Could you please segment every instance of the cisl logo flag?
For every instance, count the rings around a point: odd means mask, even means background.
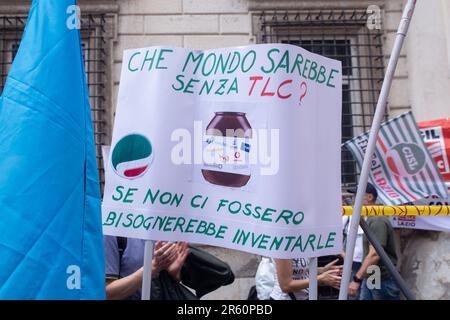
[[[430,154],[435,162],[441,174],[445,181],[450,193],[450,118],[448,119],[443,119],[421,122],[417,124],[421,134]],[[450,232],[450,217],[440,216],[413,216],[409,217],[391,217],[393,227],[398,228],[404,228]],[[446,198],[441,198],[435,195],[417,201],[413,203],[414,205],[435,206],[450,205],[450,197]]]
[[[398,205],[422,199],[429,196],[447,197],[447,188],[436,164],[427,149],[418,129],[412,113],[408,112],[386,122],[381,127],[373,157],[371,163],[370,182],[377,187],[379,198],[385,205]],[[361,167],[368,142],[369,131],[346,142],[345,146],[350,150],[360,167]]]

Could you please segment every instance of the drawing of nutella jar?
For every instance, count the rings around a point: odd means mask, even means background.
[[[251,175],[249,163],[249,158],[251,146],[252,130],[245,113],[239,112],[215,112],[215,116],[208,125],[206,129],[206,134],[203,142],[204,146],[204,158],[202,172],[204,179],[210,183],[228,187],[243,187],[249,182]]]

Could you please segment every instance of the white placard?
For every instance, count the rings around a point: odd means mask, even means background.
[[[186,241],[230,248],[280,258],[319,256],[341,252],[342,232],[340,212],[342,75],[340,62],[313,54],[297,46],[278,44],[268,44],[203,51],[169,47],[152,47],[125,51],[111,151],[107,168],[103,214],[104,233],[151,240]],[[225,129],[235,131],[224,134]]]

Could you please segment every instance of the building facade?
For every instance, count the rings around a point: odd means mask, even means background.
[[[124,49],[160,45],[205,49],[261,43],[283,42],[301,46],[308,50],[343,61],[343,141],[369,129],[375,106],[402,12],[404,0],[323,0],[135,0],[81,0],[83,50],[88,78],[98,155],[99,167],[102,167],[100,146],[110,142]],[[388,106],[387,119],[411,109],[418,121],[450,117],[450,3],[445,0],[418,1],[416,12],[395,75]],[[402,253],[401,272],[419,298],[450,299],[450,234],[416,231],[401,231]],[[0,51],[1,89],[19,44],[30,2],[26,0],[0,0]],[[231,264],[238,278],[232,286],[213,293],[209,298],[245,298],[252,283],[258,261],[255,256],[228,250],[210,248],[219,256]],[[357,183],[358,171],[350,155],[343,149],[342,160],[342,180],[345,185]]]

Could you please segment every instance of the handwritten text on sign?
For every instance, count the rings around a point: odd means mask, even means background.
[[[341,63],[308,52],[296,46],[276,44],[201,51],[178,48],[156,47],[125,51],[111,151],[107,167],[103,212],[104,234],[156,240],[185,241],[214,245],[280,258],[316,256],[338,253],[341,249],[340,176]]]

